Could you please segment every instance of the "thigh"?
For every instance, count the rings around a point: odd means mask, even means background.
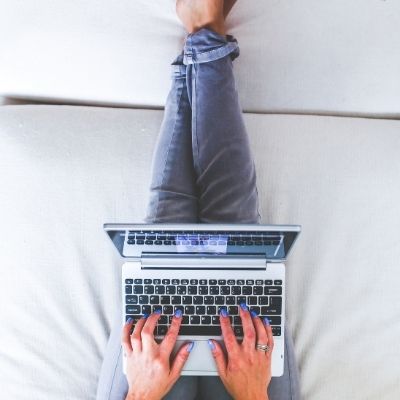
[[[163,118],[152,159],[152,172],[148,205],[145,221],[149,223],[184,222],[196,222],[198,215],[198,194],[196,184],[196,176],[194,171],[193,162],[191,135],[191,107],[189,102],[186,81],[186,67],[183,63],[183,53],[172,62],[171,74],[172,84],[167,99]]]

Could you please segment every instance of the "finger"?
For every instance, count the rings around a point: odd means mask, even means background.
[[[189,342],[191,343],[186,343],[180,347],[180,348],[176,354],[171,366],[170,377],[174,383],[177,379],[178,379],[185,364],[188,358],[190,353],[194,346],[194,342]]]
[[[223,338],[228,354],[232,354],[236,353],[239,349],[239,345],[232,328],[229,317],[225,309],[221,309],[220,316],[220,324]]]
[[[122,330],[121,343],[124,353],[128,355],[132,353],[132,347],[130,339],[130,333],[132,328],[133,320],[132,318],[129,318],[124,325]]]
[[[175,345],[179,331],[182,320],[182,312],[179,308],[178,310],[176,310],[170,326],[167,333],[164,338],[160,345],[160,350],[169,356],[171,353]]]
[[[256,344],[268,344],[269,342],[267,333],[264,325],[261,319],[260,319],[255,311],[252,311],[251,314],[256,333]],[[258,350],[256,351],[261,354],[262,354],[262,352]]]
[[[142,349],[145,351],[151,348],[156,344],[157,344],[154,339],[154,330],[157,324],[159,317],[160,319],[161,311],[157,310],[148,317],[141,331]]]
[[[222,380],[224,380],[226,376],[227,363],[225,355],[221,346],[217,341],[210,339],[209,338],[208,343],[210,348],[217,367],[218,373]]]
[[[269,321],[267,317],[265,317],[264,320],[264,324],[265,328],[268,338],[268,346],[270,347],[270,351],[267,354],[271,355],[272,352],[274,347],[274,341],[273,337],[272,328],[269,323]]]
[[[143,317],[138,320],[130,337],[130,339],[133,351],[137,352],[142,350],[141,332],[144,325],[148,316],[147,314],[144,314]]]
[[[254,325],[248,308],[245,303],[240,303],[240,315],[242,323],[243,329],[243,339],[242,346],[249,351],[253,351],[255,348],[256,333]]]

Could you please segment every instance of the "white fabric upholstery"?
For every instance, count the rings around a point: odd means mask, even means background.
[[[144,216],[149,182],[151,157],[163,111],[47,106],[5,106],[0,108],[0,376],[1,398],[17,400],[94,399],[98,375],[112,319],[119,300],[119,277],[121,261],[102,229],[103,222],[139,222]],[[384,400],[399,398],[400,278],[399,265],[400,189],[398,182],[400,171],[400,121],[323,117],[246,114],[245,119],[253,148],[258,175],[258,186],[264,223],[302,224],[303,230],[288,261],[288,315],[300,368],[302,392],[306,400],[350,399],[357,400],[376,398]]]
[[[229,32],[237,36],[242,54],[235,62],[240,98],[244,110],[254,112],[320,113],[329,114],[399,116],[400,92],[400,34],[400,1],[336,0],[332,2],[313,0],[247,1],[239,0],[228,18]],[[163,106],[169,86],[168,66],[181,50],[184,31],[175,13],[175,0],[122,0],[116,1],[76,0],[2,0],[0,7],[0,94],[46,99],[111,104],[126,104],[140,107]]]

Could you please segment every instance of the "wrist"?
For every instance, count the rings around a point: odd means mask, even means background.
[[[153,397],[150,398],[149,396],[137,393],[132,392],[128,392],[127,396],[126,396],[125,400],[160,400],[160,399]]]

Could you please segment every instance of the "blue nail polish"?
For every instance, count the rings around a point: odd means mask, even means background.
[[[154,314],[161,314],[161,309],[156,309],[154,312]]]
[[[133,322],[133,318],[128,318],[126,322],[126,324],[129,324]]]
[[[180,318],[182,315],[182,311],[181,309],[177,309],[174,314],[176,317]]]
[[[149,314],[145,313],[144,313],[142,317],[144,319],[148,318]]]
[[[251,313],[252,317],[257,317],[258,315],[258,313],[254,310],[252,310]]]
[[[227,317],[228,315],[226,309],[222,308],[220,312],[220,313],[223,317]]]
[[[214,350],[215,349],[215,345],[212,340],[209,339],[208,342],[208,344],[211,350]]]
[[[264,319],[265,326],[266,324],[267,326],[270,325],[269,319],[266,317]]]
[[[193,348],[195,343],[193,342],[191,342],[187,347],[187,351],[190,352],[191,352]]]
[[[241,303],[240,306],[240,307],[243,309],[241,310],[248,311],[248,308],[246,304],[245,303]]]

